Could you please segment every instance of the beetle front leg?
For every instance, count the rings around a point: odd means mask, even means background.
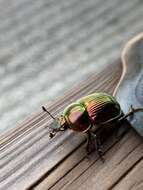
[[[101,144],[100,139],[97,137],[98,136],[89,130],[87,132],[87,144],[86,149],[88,154],[90,154],[92,151],[97,150],[99,156],[103,163],[105,161],[103,157],[103,152],[101,148]]]
[[[49,132],[49,137],[52,138],[59,132],[67,130],[67,128],[59,127],[61,128],[56,128],[52,129],[50,133]]]

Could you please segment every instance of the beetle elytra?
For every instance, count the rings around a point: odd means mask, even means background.
[[[131,106],[131,110],[126,114],[123,114],[119,104],[114,97],[108,94],[104,93],[100,92],[102,93],[95,93],[82,97],[73,103],[67,106],[61,114],[56,119],[43,105],[42,109],[50,115],[53,119],[57,121],[59,125],[55,128],[51,128],[50,136],[51,138],[55,136],[57,132],[67,130],[65,129],[70,129],[77,132],[83,132],[87,134],[87,147],[86,147],[88,154],[90,151],[90,145],[93,144],[93,140],[95,143],[95,147],[101,159],[103,160],[102,156],[102,152],[100,144],[100,139],[96,134],[96,129],[107,127],[113,124],[113,123],[116,124],[127,118],[128,116],[133,115],[134,112],[143,111],[143,108],[139,108],[135,109]],[[95,128],[95,132],[92,131],[93,126]]]

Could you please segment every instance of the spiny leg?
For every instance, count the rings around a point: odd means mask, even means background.
[[[127,117],[132,116],[135,114],[133,113],[139,112],[143,112],[143,108],[133,108],[133,106],[131,105],[128,113],[126,114],[118,120],[120,122],[126,119]]]
[[[117,138],[118,139],[122,138],[128,131],[129,127],[128,126],[129,126],[129,122],[126,120],[128,116],[129,117],[131,118],[129,119],[133,119],[134,113],[139,112],[143,112],[143,108],[136,108],[136,109],[131,105],[129,110],[127,114],[123,115],[122,117],[118,119],[116,125],[118,125],[115,135]],[[120,130],[121,128],[121,126],[123,122],[127,125],[125,128],[124,126],[124,130],[123,128],[121,132]],[[120,131],[120,133],[118,132]]]
[[[95,139],[95,137],[93,141],[93,139],[90,131],[85,132],[87,133],[87,139],[86,146],[87,154],[90,154],[94,149],[95,151],[96,146],[95,148],[95,143],[93,143]]]
[[[118,140],[122,139],[122,138],[129,130],[129,122],[126,120],[121,120],[124,121],[124,125],[122,128],[122,122],[121,122],[116,121],[118,122],[114,125],[116,125],[116,130],[114,130],[114,134],[117,141]]]
[[[95,134],[89,130],[87,132],[87,144],[86,149],[88,154],[90,154],[92,151],[97,150],[99,156],[103,163],[105,161],[103,157],[103,152],[101,148],[101,142],[99,138],[98,138],[96,134]]]
[[[132,114],[128,116],[131,118],[129,119],[133,119],[134,114],[134,110],[135,110],[133,106],[134,105],[131,105],[127,114],[130,113]]]

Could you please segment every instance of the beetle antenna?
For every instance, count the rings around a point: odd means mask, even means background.
[[[55,121],[56,119],[44,106],[43,106],[42,107],[43,111],[48,113]]]

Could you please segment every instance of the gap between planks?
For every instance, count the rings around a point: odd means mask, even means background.
[[[36,190],[44,190],[48,189],[53,190],[90,190],[95,190],[93,189],[103,190],[116,189],[116,184],[118,188],[126,185],[124,178],[143,158],[143,145],[142,140],[132,129],[119,141],[113,141],[114,136],[105,143],[104,149],[106,153],[104,157],[105,157],[105,163],[103,164],[98,158],[97,154],[92,153],[88,160],[85,155],[83,159],[77,164],[64,176],[56,183],[52,186],[48,188],[48,177],[46,185],[46,181],[42,183],[38,186],[33,189]],[[80,147],[79,152],[77,151],[69,158],[68,163],[73,162],[74,157],[78,157],[83,151]],[[60,171],[56,170],[58,171],[52,174],[52,178],[56,177]],[[128,186],[135,182],[134,177],[129,183],[128,181]],[[66,167],[67,163],[65,163],[63,167],[61,165],[61,171]],[[123,190],[128,190],[128,188],[120,188]],[[140,177],[138,181],[141,181],[142,177]],[[124,181],[123,186],[122,184],[122,180]],[[50,176],[49,179],[50,182]]]
[[[81,149],[79,150],[78,148],[77,152],[79,153],[80,151],[80,157],[75,156],[76,158],[71,161],[68,162],[68,160],[69,158],[65,160],[64,159],[64,163],[69,163],[69,166],[68,164],[63,168],[61,163],[60,162],[60,167],[58,164],[56,175],[54,175],[54,171],[53,169],[50,175],[48,174],[50,173],[44,174],[46,175],[41,178],[43,179],[40,179],[37,183],[37,184],[34,184],[30,189],[34,188],[33,187],[39,183],[41,183],[40,187],[41,185],[42,187],[42,188],[39,189],[43,189],[43,185],[42,184],[47,184],[45,186],[45,189],[49,189],[50,187],[51,186],[57,181],[64,175],[72,169],[72,167],[73,167],[80,162],[81,159],[83,159],[86,153],[83,149],[85,148],[82,148],[86,145],[83,145]],[[107,80],[108,82],[104,88],[105,91],[107,87],[107,92],[112,93],[113,93],[113,91],[115,87],[116,86],[119,79],[119,77],[120,76],[117,76],[117,72],[119,74],[119,69],[121,69],[121,67],[120,63],[117,65],[116,66],[120,67],[118,68],[116,67],[117,70],[116,71],[114,70],[115,71],[115,75],[112,76],[113,75],[109,76],[112,78],[109,80]],[[45,181],[42,183],[40,182],[45,179],[47,175],[48,176],[46,182]],[[58,168],[59,168],[62,167],[62,168],[59,172]],[[109,83],[111,83],[111,85],[109,88]],[[115,76],[118,78],[115,79]],[[115,81],[114,82],[114,83],[111,82]],[[74,155],[76,154],[71,154]],[[110,92],[109,90],[110,88]],[[84,155],[83,153],[84,151]]]
[[[54,170],[60,166],[62,162],[67,160],[66,158],[83,143],[84,138],[78,135],[75,135],[69,132],[64,134],[59,135],[54,139],[50,143],[47,137],[48,130],[44,127],[50,124],[51,120],[48,120],[50,117],[43,113],[37,115],[38,119],[35,117],[21,126],[17,128],[13,132],[2,137],[1,142],[1,150],[0,154],[1,162],[1,172],[2,190],[11,186],[12,190],[14,184],[17,185],[19,189],[27,189],[34,186],[39,183],[44,179],[46,175],[51,174]],[[65,105],[83,95],[91,93],[95,91],[104,91],[110,93],[112,93],[120,77],[121,73],[121,65],[118,61],[118,64],[113,64],[107,68],[97,75],[92,74],[87,80],[80,85],[75,88],[71,90],[62,98],[53,105],[51,107],[50,111],[53,110],[55,116],[61,111]],[[27,176],[27,174],[31,175],[31,181]],[[81,158],[79,158],[73,165],[77,163]],[[65,175],[64,170],[61,176]],[[65,169],[69,170],[72,168],[67,168]],[[53,181],[52,185],[57,181]],[[58,180],[56,177],[54,180]],[[51,165],[51,160],[53,160]],[[68,147],[68,150],[65,148]]]
[[[109,83],[115,81],[116,84],[119,79],[121,74],[121,63],[120,65],[120,69],[118,66],[116,68],[113,63],[110,66],[105,69],[102,70],[104,71],[95,74],[93,73],[88,76],[85,81],[69,90],[64,94],[65,95],[54,102],[56,103],[48,105],[48,108],[49,110],[54,116],[62,110],[66,105],[80,97],[85,94],[89,94],[88,90],[89,88],[89,91],[99,90],[108,91],[108,92],[111,90],[110,94],[113,90],[109,89],[112,88],[109,86],[108,88]],[[25,132],[32,130],[35,126],[45,119],[50,119],[50,117],[46,114],[42,112],[41,112],[32,116],[21,124],[5,134],[1,135],[0,138],[0,148],[4,148],[2,147],[9,142],[11,143],[15,139],[24,134],[25,134]],[[92,87],[96,89],[93,90]],[[116,75],[113,74],[117,73],[116,74]]]
[[[29,189],[40,190],[75,190],[73,189],[82,190],[94,189],[103,190],[115,189],[128,190],[131,186],[138,187],[142,190],[143,184],[142,186],[143,166],[142,167],[143,147],[142,140],[136,132],[131,129],[123,138],[119,143],[114,137],[109,140],[105,146],[105,153],[106,163],[102,164],[98,158],[97,154],[93,153],[89,158],[89,161],[86,157],[86,153],[84,150],[84,145],[82,145],[76,150],[54,170],[49,174],[44,176],[43,179]],[[136,168],[141,168],[139,172],[138,177],[133,178],[133,173],[138,172]],[[128,183],[126,185],[126,179],[128,179]]]

